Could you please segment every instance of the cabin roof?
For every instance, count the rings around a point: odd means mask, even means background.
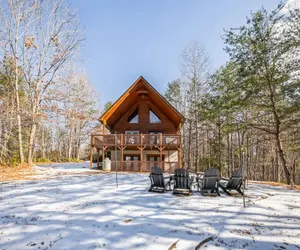
[[[108,129],[112,128],[117,121],[121,118],[123,113],[136,103],[136,99],[138,94],[144,91],[148,91],[152,102],[156,105],[173,124],[177,127],[184,122],[185,119],[182,114],[178,111],[158,92],[144,77],[140,76],[112,105],[107,111],[103,113],[99,119],[100,122],[105,125]]]

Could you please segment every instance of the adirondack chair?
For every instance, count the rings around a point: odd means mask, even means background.
[[[163,176],[163,172],[161,168],[157,166],[153,166],[152,168],[151,166],[151,173],[149,176],[151,183],[151,185],[148,191],[151,192],[159,192],[161,193],[166,191],[168,186],[170,190],[170,188],[171,182],[170,177],[165,177]]]
[[[221,181],[220,186],[220,187],[226,194],[230,195],[232,194],[228,191],[234,190],[243,195],[243,193],[241,189],[242,184],[243,184],[242,170],[241,168],[239,169],[234,171],[230,179],[228,180],[226,185],[224,185]]]
[[[173,194],[181,194],[188,195],[191,193],[191,189],[193,180],[194,179],[190,177],[189,174],[188,170],[180,168],[179,169],[175,169],[173,178],[172,178],[174,181],[174,187]]]
[[[219,170],[216,168],[210,168],[205,171],[203,176],[202,178],[198,178],[197,183],[198,181],[198,189],[201,189],[201,194],[205,196],[205,195],[212,194],[216,194],[219,196],[220,196],[219,189],[218,191],[219,186],[219,182],[220,178]]]

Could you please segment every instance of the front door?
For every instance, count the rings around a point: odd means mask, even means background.
[[[124,155],[125,167],[124,171],[134,171],[138,172],[139,171],[140,161],[140,156],[138,155]]]

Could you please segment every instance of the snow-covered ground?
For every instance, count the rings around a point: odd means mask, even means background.
[[[85,173],[90,170],[86,169],[80,174],[59,175],[54,178],[13,182],[0,184],[0,249],[136,249],[167,249],[175,242],[179,240],[175,249],[194,249],[203,240],[211,236],[215,239],[203,245],[200,249],[300,249],[300,192],[266,185],[250,184],[247,192],[247,207],[243,209],[241,196],[228,197],[223,192],[220,197],[204,197],[195,191],[190,197],[183,197],[173,196],[171,192],[163,194],[148,192],[149,179],[147,174],[119,174],[119,187],[115,188],[115,173],[91,175]],[[38,168],[45,173],[58,172],[73,168],[79,171],[87,163],[76,164],[65,164],[56,165],[49,170],[41,169],[50,167],[44,165]]]
[[[37,166],[35,166],[35,170],[40,174],[45,175],[56,175],[62,173],[73,173],[71,174],[80,173],[85,173],[83,172],[90,173],[99,173],[99,171],[95,169],[90,170],[90,163],[91,162],[87,161],[86,162],[62,163],[58,163],[44,164]],[[97,164],[93,163],[93,168],[95,168]]]

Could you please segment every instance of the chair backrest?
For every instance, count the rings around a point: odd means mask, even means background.
[[[202,185],[203,190],[204,189],[208,189],[208,190],[216,188],[218,183],[220,179],[220,177],[219,170],[216,168],[208,168],[204,173]]]
[[[232,174],[232,176],[228,182],[226,186],[227,189],[236,189],[240,188],[240,187],[242,184],[242,170],[241,168],[237,170],[235,170]]]
[[[190,189],[190,181],[189,174],[188,170],[180,168],[176,169],[175,168],[174,175],[175,184],[174,182],[174,188],[183,189]]]
[[[153,186],[160,187],[164,187],[164,183],[163,172],[161,168],[157,166],[153,166],[152,168],[151,166],[151,172],[150,176],[151,180]]]

